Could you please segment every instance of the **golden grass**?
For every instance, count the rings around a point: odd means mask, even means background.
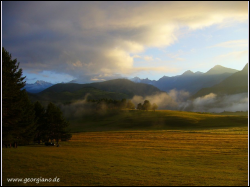
[[[156,131],[134,131],[112,132],[95,132],[75,133],[69,142],[61,142],[62,147],[50,147],[34,145],[18,147],[17,149],[3,148],[3,185],[24,185],[23,183],[8,183],[6,178],[15,177],[47,177],[53,178],[56,176],[60,178],[60,183],[26,183],[25,185],[61,185],[65,186],[72,185],[86,186],[106,185],[104,186],[131,185],[141,185],[145,186],[150,185],[171,185],[204,186],[211,185],[216,186],[220,185],[227,186],[244,186],[248,185],[248,139],[247,128],[238,128],[224,131],[221,129],[201,131],[173,131],[168,130]]]

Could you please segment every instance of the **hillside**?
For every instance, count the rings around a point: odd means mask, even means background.
[[[88,95],[88,99],[100,99],[104,98],[111,99],[120,100],[124,98],[129,99],[136,95],[145,96],[149,95],[153,95],[162,92],[157,88],[153,86],[141,83],[135,83],[131,81],[124,79],[116,79],[114,80],[106,81],[104,82],[85,84],[68,83],[64,84],[56,84],[37,94],[30,94],[30,98],[34,101],[38,100],[43,102],[66,103],[70,103],[77,100],[84,100]]]
[[[106,91],[113,92],[122,93],[126,94],[130,97],[132,98],[135,95],[145,96],[152,95],[162,92],[157,88],[154,86],[142,83],[135,83],[126,79],[116,79],[107,81],[103,82],[93,83],[88,84],[84,84],[84,88],[86,86],[92,87]]]
[[[211,87],[205,88],[203,88],[191,97],[193,98],[200,97],[206,95],[210,93],[214,93],[218,95],[232,94],[236,94],[241,93],[248,92],[248,62],[243,69],[242,70],[242,71],[237,72],[227,78],[221,82]]]

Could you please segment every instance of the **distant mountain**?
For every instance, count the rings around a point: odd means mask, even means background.
[[[248,92],[248,62],[243,69],[242,70],[242,71],[237,72],[228,77],[219,83],[210,87],[204,88],[203,88],[191,97],[194,98],[206,95],[212,93],[219,95],[223,95],[227,94],[228,95],[242,93]]]
[[[198,71],[194,73],[197,75],[202,74],[204,74],[202,72]]]
[[[220,65],[216,65],[207,72],[205,73],[208,75],[215,75],[227,73],[236,73],[238,70],[233,69],[224,67]]]
[[[188,70],[186,71],[181,75],[184,76],[193,76],[194,74],[192,71]]]
[[[135,77],[131,79],[128,79],[132,81],[132,82],[139,83],[143,83],[153,85],[157,82],[155,80],[151,80],[147,78],[145,79],[140,79],[139,77]]]
[[[163,91],[168,92],[173,89],[180,90],[184,90],[189,92],[193,94],[200,90],[201,88],[208,87],[212,86],[219,83],[234,73],[238,71],[233,69],[224,67],[219,65],[215,66],[205,73],[199,72],[195,72],[195,73],[189,70],[184,72],[182,75],[173,76],[173,77],[164,76],[157,81],[146,79],[141,79],[137,77],[131,80],[135,81],[139,82],[153,85]]]
[[[39,80],[37,81],[33,84],[26,84],[24,88],[24,90],[25,88],[27,92],[32,93],[37,93],[42,91],[52,86],[54,84],[45,81]]]
[[[131,82],[140,83],[141,81],[142,80],[138,77],[135,77],[129,80],[133,81]]]
[[[50,87],[37,94],[29,95],[33,101],[37,100],[42,101],[49,101],[54,102],[69,103],[77,100],[84,99],[87,94],[89,99],[101,99],[103,98],[120,100],[124,98],[129,99],[136,95],[140,96],[144,96],[153,95],[159,93],[163,93],[159,89],[151,85],[140,83],[135,83],[126,79],[116,79],[112,80],[101,82],[85,84],[67,83],[61,84],[57,84]]]
[[[124,93],[128,95],[132,98],[135,94],[136,95],[144,96],[153,95],[161,92],[163,92],[154,86],[142,83],[135,83],[129,80],[125,79],[115,79],[113,80],[112,80],[101,82],[96,83],[84,84],[85,86],[89,86],[97,88],[102,90],[107,91],[115,92]]]

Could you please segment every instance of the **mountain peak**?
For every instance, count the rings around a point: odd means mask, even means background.
[[[248,71],[248,63],[247,63],[242,70],[243,71],[249,72]]]
[[[131,79],[130,80],[136,83],[140,83],[141,81],[142,80],[138,77],[135,77]]]
[[[42,80],[38,80],[33,84],[40,85],[51,85],[53,84]]]
[[[205,73],[210,75],[214,74],[218,74],[229,73],[235,73],[239,71],[234,69],[224,67],[220,65],[217,65],[215,66]]]
[[[197,75],[204,74],[202,72],[198,71],[194,73]]]
[[[39,84],[44,83],[46,82],[42,80],[37,80],[35,83]]]
[[[189,76],[187,75],[193,75],[194,73],[192,71],[188,70],[186,71],[181,75]]]

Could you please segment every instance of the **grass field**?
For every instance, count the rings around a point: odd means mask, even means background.
[[[248,186],[248,127],[247,120],[232,118],[228,116],[214,119],[206,114],[197,114],[179,113],[179,117],[189,119],[192,123],[187,123],[172,129],[158,130],[156,129],[164,126],[171,127],[170,124],[166,126],[165,121],[174,120],[174,116],[169,119],[162,119],[161,126],[153,124],[154,120],[148,118],[141,121],[145,122],[148,120],[151,125],[146,126],[146,130],[138,130],[143,123],[134,128],[125,128],[127,123],[122,116],[129,115],[130,122],[133,123],[133,115],[129,112],[115,116],[101,115],[96,117],[100,122],[93,127],[93,131],[100,129],[112,129],[111,131],[87,132],[74,133],[70,141],[60,143],[61,147],[47,147],[43,145],[38,145],[20,146],[16,149],[12,148],[4,148],[2,153],[3,163],[2,169],[3,173],[3,186],[10,185],[64,185],[62,186],[75,185],[91,186],[102,185],[106,186],[129,185],[135,186],[142,185],[165,185],[206,186],[210,185],[215,186]],[[22,183],[24,182],[7,182],[7,178],[41,178],[60,178],[60,182],[41,182],[37,184],[34,182]],[[213,124],[208,128],[208,121],[219,122],[224,121],[221,119],[228,120],[228,125]],[[117,120],[117,126],[121,125],[120,130],[115,132],[113,121]],[[194,123],[195,125],[189,129],[186,125]],[[91,122],[90,116],[83,122]],[[178,120],[178,112],[173,112],[172,116],[176,115]],[[159,111],[159,116],[163,115],[164,111]],[[80,126],[75,126],[75,130],[79,130]],[[157,115],[157,113],[151,113],[147,115]],[[169,116],[171,112],[165,112]],[[90,129],[90,123],[86,126]]]
[[[70,128],[72,132],[77,132],[104,131],[112,131],[145,130],[196,130],[215,129],[237,127],[243,127],[247,126],[248,122],[248,115],[222,115],[206,113],[202,113],[179,111],[165,110],[149,111],[127,110],[122,111],[104,111],[94,114],[87,114],[69,119],[71,125]]]

